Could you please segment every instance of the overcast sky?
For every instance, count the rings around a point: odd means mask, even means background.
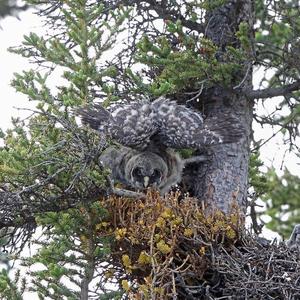
[[[7,51],[7,47],[20,45],[24,34],[29,34],[29,32],[41,32],[41,26],[40,19],[30,11],[28,11],[20,14],[21,21],[12,17],[8,17],[1,21],[0,38],[0,84],[1,98],[0,121],[0,128],[5,129],[11,127],[11,117],[24,117],[25,113],[17,110],[13,107],[28,107],[33,105],[25,96],[17,92],[9,85],[13,77],[13,73],[36,67],[31,64],[24,58],[15,54],[12,54]],[[261,156],[265,164],[268,166],[274,165],[280,174],[280,167],[287,167],[294,174],[300,175],[300,167],[296,163],[296,156],[286,152],[283,165],[282,164],[283,159],[286,148],[282,144],[280,135],[271,142],[264,146],[261,152]],[[261,139],[270,137],[274,131],[271,128],[267,129],[262,129],[258,126],[254,125],[255,137]],[[272,101],[273,105],[265,105],[270,113],[276,101]],[[254,77],[254,83],[259,82],[259,72]],[[266,234],[270,238],[275,237],[266,230]],[[261,104],[258,109],[262,111],[263,109]],[[27,299],[35,300],[32,296]]]
[[[36,31],[39,27],[39,19],[31,13],[27,12],[25,13],[21,13],[21,21],[12,17],[8,17],[1,21],[0,38],[0,84],[1,98],[0,121],[0,127],[5,130],[11,126],[11,117],[13,117],[24,115],[13,108],[16,107],[24,107],[28,106],[28,101],[26,97],[20,93],[16,93],[14,89],[9,85],[13,77],[13,73],[28,69],[35,66],[30,65],[27,60],[20,56],[7,52],[7,47],[19,45],[23,39],[23,35],[27,34],[31,31]]]

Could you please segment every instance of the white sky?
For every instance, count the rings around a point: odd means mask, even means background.
[[[0,124],[0,128],[5,129],[9,128],[11,125],[11,117],[18,117],[23,115],[22,112],[16,110],[14,107],[28,107],[28,99],[22,94],[15,91],[10,85],[14,72],[22,72],[22,70],[27,70],[35,66],[30,65],[26,59],[20,56],[7,51],[7,47],[20,45],[24,35],[29,33],[31,31],[37,31],[40,26],[40,21],[36,16],[29,12],[19,14],[22,18],[21,21],[15,18],[10,17],[0,20],[1,29],[0,30],[0,86],[1,95]]]
[[[0,84],[1,98],[0,121],[0,128],[5,130],[11,126],[10,117],[25,117],[24,113],[17,110],[13,107],[32,107],[33,103],[29,103],[28,99],[23,95],[17,92],[9,85],[13,77],[13,73],[36,67],[31,64],[24,58],[15,54],[9,53],[7,47],[20,45],[24,34],[29,34],[29,32],[42,32],[40,19],[29,11],[20,14],[21,20],[12,17],[8,17],[0,21],[2,28],[0,31]],[[281,137],[279,135],[261,149],[261,158],[267,166],[274,165],[280,174],[283,157],[286,149],[282,144]],[[294,154],[286,153],[283,166],[285,166],[294,174],[300,175],[299,160]],[[262,129],[258,125],[254,125],[255,135],[258,138],[263,138],[270,137],[273,133],[272,128]],[[269,239],[276,237],[277,235],[266,229],[263,234]],[[33,300],[38,299],[31,295],[23,299]],[[254,83],[259,83],[259,74],[256,74]],[[273,105],[269,105],[268,109],[271,111],[275,102],[274,100]],[[262,105],[259,105],[259,110],[263,110]]]

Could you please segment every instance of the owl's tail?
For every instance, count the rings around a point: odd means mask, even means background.
[[[81,119],[83,124],[88,125],[93,129],[98,130],[100,130],[107,125],[111,117],[111,115],[104,107],[99,104],[93,104],[92,106],[82,107],[75,109],[74,112],[76,115],[80,116]]]

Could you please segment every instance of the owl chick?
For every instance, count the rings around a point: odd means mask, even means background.
[[[237,121],[231,117],[226,115],[221,120],[216,118],[204,119],[200,113],[163,97],[151,102],[146,100],[124,104],[115,104],[106,110],[100,105],[95,104],[91,107],[81,108],[76,112],[81,116],[83,123],[88,124],[94,129],[99,131],[110,137],[122,146],[118,149],[110,146],[101,156],[102,164],[112,170],[112,179],[120,182],[136,190],[141,190],[149,186],[157,188],[161,194],[165,194],[175,184],[181,180],[182,171],[187,161],[183,160],[172,149],[190,148],[197,149],[202,149],[207,146],[222,143],[229,143],[237,141],[242,136],[242,130]],[[193,158],[193,161],[203,161],[203,155],[198,158]]]

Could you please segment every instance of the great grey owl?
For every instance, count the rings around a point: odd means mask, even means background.
[[[192,160],[183,160],[173,149],[191,148],[196,149],[202,149],[210,145],[235,142],[241,137],[242,132],[241,127],[236,120],[229,116],[224,115],[224,119],[211,118],[205,121],[201,114],[192,109],[165,98],[161,97],[152,102],[145,100],[124,104],[115,104],[106,109],[98,104],[88,107],[82,108],[77,111],[84,124],[89,124],[92,128],[101,132],[118,142],[120,146],[111,146],[101,154],[100,159],[103,165],[112,170],[111,178],[135,190],[142,190],[150,186],[158,189],[162,195],[169,191],[172,186],[181,180],[182,171],[186,163]],[[199,161],[204,160],[202,156],[192,161]]]

